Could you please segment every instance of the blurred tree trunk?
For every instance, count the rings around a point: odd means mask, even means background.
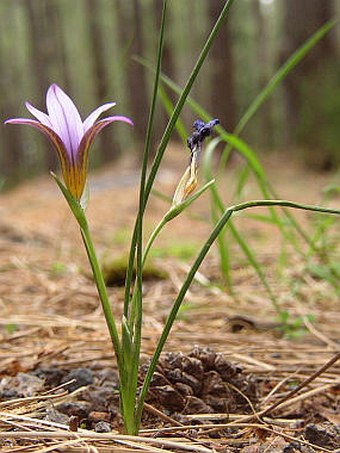
[[[329,165],[328,159],[319,159],[321,149],[327,153],[327,145],[322,138],[322,123],[327,121],[322,112],[330,110],[325,103],[325,98],[330,75],[335,69],[333,65],[336,60],[336,44],[334,32],[330,31],[322,39],[287,77],[284,82],[287,113],[287,127],[290,134],[288,138],[290,143],[298,141],[301,147],[314,148],[316,160],[314,163],[320,167]],[[333,0],[283,0],[284,23],[283,21],[284,50],[282,56],[284,61],[319,28],[333,17]],[[340,98],[337,109],[339,115]]]
[[[172,80],[175,80],[175,69],[173,60],[173,56],[171,43],[169,43],[169,37],[165,32],[165,38],[163,47],[161,67],[161,71],[168,77]],[[168,115],[165,111],[162,106],[158,106],[159,110],[156,120],[156,131],[162,132],[166,126],[168,119]],[[163,0],[154,0],[155,22],[155,30],[159,30],[160,26],[163,6]],[[169,98],[174,105],[176,101],[176,96],[172,90],[166,90],[166,88],[163,84],[163,87],[166,91]],[[156,36],[156,42],[158,45],[158,36]],[[156,47],[154,53],[156,56]],[[167,13],[169,14],[169,10]],[[168,18],[169,21],[169,15]]]
[[[107,102],[108,86],[107,74],[105,61],[104,48],[105,44],[103,40],[102,32],[101,28],[99,11],[100,5],[96,4],[95,8],[93,0],[86,0],[85,5],[85,9],[89,30],[89,39],[93,61],[94,78],[93,83],[98,104],[98,105]],[[114,137],[110,130],[104,130],[97,139],[100,145],[100,154],[102,162],[108,162],[118,155],[117,150],[118,143],[113,143]]]
[[[227,131],[232,131],[236,124],[236,110],[234,94],[234,83],[233,60],[231,36],[229,23],[227,20],[221,28],[211,49],[212,72],[211,83],[211,106],[210,110],[213,116],[219,119]],[[209,0],[209,11],[212,22],[214,24],[221,9],[222,3],[220,0]]]
[[[269,65],[269,45],[272,45],[268,38],[268,31],[267,24],[264,18],[261,8],[261,0],[257,0],[252,3],[252,10],[255,21],[257,42],[257,50],[256,54],[258,63],[257,74],[258,83],[257,90],[257,94],[261,91],[268,81]],[[272,146],[274,141],[273,132],[272,97],[269,97],[256,116],[259,117],[258,131],[256,139],[261,146]]]
[[[32,0],[26,0],[23,4],[28,18],[27,22],[29,29],[28,33],[30,40],[30,44],[32,67],[32,71],[38,90],[39,95],[38,97],[40,106],[44,105],[45,95],[47,88],[50,84],[49,73],[51,66],[58,61],[57,48],[55,37],[59,35],[56,26],[56,11],[54,1],[43,3]],[[57,166],[57,158],[56,153],[48,152],[45,155],[46,166],[51,170],[56,170]]]
[[[163,50],[162,66],[162,70],[166,75],[172,79],[174,79],[175,70],[173,62],[172,54],[172,50],[168,40],[165,38]],[[156,30],[159,30],[161,21],[162,10],[163,6],[163,0],[154,0],[155,4],[156,23],[155,24]]]
[[[121,38],[121,46],[128,51],[129,60],[126,69],[127,85],[130,95],[129,103],[130,109],[130,115],[134,123],[134,136],[139,146],[144,141],[147,121],[148,117],[148,109],[149,103],[147,86],[145,74],[145,70],[142,65],[136,62],[132,58],[134,55],[143,56],[143,47],[142,24],[141,9],[140,0],[131,0],[129,3],[124,0],[116,0],[115,11],[119,18]],[[141,146],[137,147],[142,150]]]
[[[15,183],[20,176],[24,167],[22,163],[23,150],[22,129],[20,128],[13,130],[11,126],[4,126],[0,135],[0,187],[4,181],[7,186]],[[12,60],[11,48],[6,45],[6,28],[4,25],[2,32],[0,43],[0,58],[1,66],[0,89],[1,96],[0,109],[1,118],[4,120],[10,117],[16,117],[18,109],[16,102],[16,91],[15,86],[18,82],[18,67],[17,62]],[[13,17],[13,10],[15,6],[12,1],[9,3],[2,3],[0,6],[0,15],[10,21]],[[13,64],[4,64],[9,61]],[[10,22],[5,25],[9,26]]]

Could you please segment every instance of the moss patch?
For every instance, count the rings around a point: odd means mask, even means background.
[[[124,254],[117,257],[105,257],[102,261],[102,270],[104,278],[106,285],[111,286],[124,286],[128,260],[128,255]],[[167,273],[157,265],[155,265],[152,259],[148,259],[144,267],[143,272],[143,280],[163,280],[168,277]],[[135,270],[134,268],[133,276],[135,277]]]

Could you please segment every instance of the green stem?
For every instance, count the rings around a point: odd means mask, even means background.
[[[138,425],[141,419],[145,398],[150,385],[151,381],[156,365],[177,315],[179,309],[198,269],[206,256],[212,245],[231,217],[236,212],[254,207],[273,206],[284,206],[309,211],[340,215],[340,209],[336,209],[296,203],[284,200],[254,200],[235,205],[230,207],[226,210],[213,229],[208,239],[203,245],[184,282],[173,305],[168,317],[146,374],[139,398],[136,417]]]
[[[98,261],[94,248],[90,232],[87,221],[85,212],[78,201],[73,197],[58,177],[53,173],[51,173],[67,202],[80,228],[81,235],[83,240],[89,261],[92,269],[93,275],[98,292],[111,339],[116,357],[120,377],[124,375],[124,371],[121,351],[121,347],[114,317],[110,305],[104,280]]]
[[[143,225],[143,218],[145,210],[145,188],[147,169],[156,104],[163,47],[167,6],[167,0],[163,0],[162,14],[158,45],[157,54],[157,65],[153,88],[153,93],[150,108],[144,148],[140,182],[139,201],[139,206],[131,243],[128,269],[126,277],[124,305],[124,314],[129,326],[128,332],[130,335],[132,357],[125,357],[124,362],[128,362],[126,387],[122,388],[121,393],[124,409],[124,421],[127,434],[137,434],[138,430],[135,415],[138,380],[138,372],[140,356],[142,321],[142,271]],[[130,299],[130,294],[132,279],[135,258],[136,256],[136,282],[132,299]]]
[[[277,206],[291,207],[292,208],[309,211],[315,212],[319,212],[331,214],[340,215],[340,209],[323,207],[322,206],[308,205],[292,202],[285,200],[276,200],[270,199],[272,200],[253,200],[235,205],[228,208],[227,211],[231,210],[234,212],[240,211],[252,207]]]
[[[161,21],[157,53],[157,59],[153,89],[146,134],[144,146],[142,166],[140,185],[139,206],[137,217],[131,241],[130,253],[125,285],[124,310],[124,314],[128,320],[128,313],[130,301],[130,294],[136,249],[139,249],[139,259],[137,256],[137,260],[141,265],[142,233],[142,222],[146,204],[145,186],[148,160],[151,142],[152,131],[154,120],[156,105],[157,95],[161,70],[161,63],[164,44],[165,25],[167,10],[167,0],[163,0],[163,4]],[[137,279],[139,280],[138,274],[141,267],[137,265]]]
[[[144,193],[142,211],[138,216],[143,216],[153,185],[157,173],[161,162],[172,132],[186,100],[189,94],[193,84],[197,76],[220,27],[224,20],[234,0],[227,0],[201,51],[194,67],[181,93],[166,127],[162,137],[147,179],[144,189]],[[127,316],[128,309],[130,301],[130,292],[132,280],[132,273],[136,247],[138,236],[138,217],[134,227],[131,244],[127,275],[126,280],[125,291],[124,314]],[[160,72],[157,66],[156,73],[157,84],[158,84]]]
[[[153,231],[152,232],[146,245],[144,249],[142,260],[142,265],[144,266],[147,257],[152,245],[160,232],[165,225],[168,221],[168,219],[164,216]]]
[[[108,297],[104,280],[98,261],[94,248],[87,222],[83,223],[80,228],[81,234],[86,250],[93,274],[93,275],[100,299],[106,322],[111,338],[117,361],[119,370],[121,372],[122,359],[119,338],[114,318]]]

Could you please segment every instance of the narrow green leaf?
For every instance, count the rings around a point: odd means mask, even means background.
[[[162,351],[178,312],[186,294],[194,278],[197,271],[205,258],[211,247],[219,235],[234,213],[251,208],[265,206],[283,206],[303,210],[314,212],[322,212],[328,214],[340,215],[340,209],[322,207],[291,202],[286,200],[254,200],[238,204],[227,208],[211,232],[210,236],[203,245],[197,257],[189,271],[185,280],[180,290],[177,295],[167,319],[163,330],[150,364],[142,386],[138,407],[138,413],[140,415],[144,402],[157,362]],[[284,318],[284,311],[281,311],[280,317]]]
[[[306,55],[335,25],[338,21],[332,20],[327,22],[314,33],[302,46],[297,49],[279,69],[268,83],[253,101],[243,115],[235,128],[234,133],[235,135],[239,135],[249,121],[279,84],[292,70]]]

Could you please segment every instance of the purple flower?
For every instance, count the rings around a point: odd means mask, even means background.
[[[7,119],[4,124],[26,124],[34,127],[46,135],[56,150],[60,160],[63,177],[67,188],[74,198],[79,201],[83,192],[87,177],[88,157],[89,148],[96,135],[106,126],[115,121],[121,121],[129,124],[133,127],[133,123],[129,118],[122,116],[112,116],[99,120],[98,119],[101,114],[116,105],[113,103],[107,103],[97,108],[83,121],[75,105],[68,95],[59,87],[54,83],[48,89],[46,97],[47,114],[37,109],[28,102],[25,103],[26,107],[37,120],[22,118]]]

